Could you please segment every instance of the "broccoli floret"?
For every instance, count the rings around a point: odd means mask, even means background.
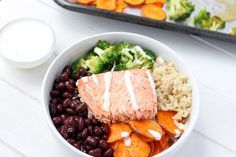
[[[233,27],[230,32],[231,35],[236,35],[236,27]]]
[[[116,65],[115,70],[116,71],[127,70],[127,67],[125,63],[120,63]]]
[[[225,22],[222,20],[220,20],[222,19],[216,16],[214,16],[210,18],[210,28],[209,29],[213,31],[220,30],[218,29],[223,29],[225,26]]]
[[[88,59],[87,59],[85,63],[88,68],[89,68],[90,72],[94,73],[95,74],[103,72],[104,68],[104,64],[101,59],[97,56],[92,56]]]
[[[80,59],[79,59],[72,63],[71,68],[71,72],[73,76],[80,67],[84,67],[86,70],[88,68],[86,64],[86,60],[82,58]]]
[[[211,18],[210,12],[209,12],[204,8],[202,8],[199,12],[194,18],[194,25],[199,28],[206,29],[210,30],[215,31],[219,29],[223,29],[225,26],[225,22],[218,17],[216,16],[212,16]]]
[[[185,20],[185,19],[189,17],[194,10],[195,9],[195,5],[194,5],[188,0],[168,0],[167,3],[167,11],[169,15],[170,20],[179,21]]]
[[[105,64],[111,64],[113,65],[114,63],[118,63],[120,59],[120,51],[119,53],[118,49],[116,45],[112,45],[110,46],[104,50],[98,47],[96,47],[95,46],[94,51],[100,58],[104,63]]]
[[[156,56],[151,50],[147,49],[143,49],[144,52],[154,60],[155,60]]]
[[[104,50],[112,45],[111,44],[111,43],[104,40],[99,40],[96,45],[95,47],[98,47],[102,49],[103,50]]]

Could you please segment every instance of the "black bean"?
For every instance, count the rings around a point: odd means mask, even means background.
[[[91,76],[93,74],[91,72],[87,72],[86,74],[87,76]]]
[[[86,103],[80,103],[78,107],[77,107],[75,111],[78,113],[81,113],[87,110],[87,106]]]
[[[108,142],[107,144],[106,140],[102,139],[99,141],[99,147],[103,148],[107,148],[108,146]]]
[[[75,81],[73,79],[69,79],[69,82],[73,84],[75,84]]]
[[[77,74],[81,76],[83,76],[85,73],[85,69],[82,67],[81,67],[77,70]]]
[[[65,98],[73,97],[72,96],[72,94],[68,92],[65,92],[61,95]]]
[[[68,73],[64,73],[59,76],[60,81],[64,82],[67,81],[69,76],[68,77]]]
[[[108,139],[108,135],[106,134],[104,135],[102,135],[102,139],[107,140]]]
[[[64,90],[65,89],[65,85],[64,82],[60,82],[54,87],[59,90]]]
[[[50,112],[52,116],[55,116],[57,113],[57,108],[56,104],[51,103],[50,106]]]
[[[64,138],[67,139],[68,137],[68,133],[65,126],[62,126],[59,131]]]
[[[66,108],[65,110],[67,114],[71,115],[75,115],[76,113],[73,109],[69,108]]]
[[[111,148],[109,148],[105,150],[102,156],[105,157],[112,157],[114,152],[115,151]]]
[[[63,106],[61,104],[57,104],[57,110],[58,112],[62,112],[63,110]]]
[[[66,90],[70,92],[73,92],[74,90],[73,84],[68,81],[66,81],[65,84]]]
[[[86,119],[84,120],[86,125],[88,126],[92,123],[91,122],[88,118],[84,118]]]
[[[81,145],[80,150],[85,153],[87,153],[86,148],[85,150],[85,145]]]
[[[53,98],[51,101],[51,103],[57,104],[58,102],[59,104],[59,100],[57,98]]]
[[[59,97],[61,93],[59,92],[61,91],[55,90],[51,90],[50,95],[52,97]]]
[[[62,121],[66,121],[64,120],[68,117],[64,114],[61,115]]]
[[[78,149],[80,149],[81,145],[82,144],[76,143],[73,144],[75,148],[76,147]]]
[[[56,125],[58,125],[62,123],[63,119],[62,118],[58,116],[59,117],[54,117],[53,119],[53,123]]]
[[[75,122],[75,121],[74,117],[70,116],[71,117],[67,117],[63,122],[63,124],[74,124]]]
[[[88,128],[85,128],[81,133],[81,138],[85,139],[89,134],[89,132]]]
[[[100,135],[102,134],[102,131],[100,127],[96,126],[95,125],[94,131],[93,131],[95,135],[99,136]]]
[[[68,138],[70,139],[67,139],[67,143],[68,142],[73,145],[74,144],[76,143],[76,140],[72,138]]]
[[[110,130],[109,131],[109,126],[107,124],[103,124],[101,128],[103,133],[105,134],[109,134]]]
[[[63,103],[63,107],[66,108],[69,106],[70,106],[71,102],[72,104],[72,99],[70,98],[68,98],[64,100]]]
[[[70,74],[70,68],[72,68],[68,65],[64,67],[63,72],[63,73],[67,73]]]
[[[81,140],[82,138],[82,133],[80,131],[76,136],[77,141],[78,140]]]
[[[78,94],[74,92],[75,93],[73,97],[72,96],[72,100],[80,100],[80,98]],[[76,89],[76,91],[77,91],[77,90]]]
[[[72,125],[68,125],[67,128],[67,132],[70,133],[74,133],[76,130],[74,126]]]
[[[89,136],[86,138],[86,142],[90,145],[94,147],[97,145],[97,142],[93,137]]]
[[[101,157],[101,149],[97,148],[96,149],[90,150],[88,154],[95,157]]]
[[[93,126],[91,125],[88,126],[89,132],[92,136],[93,132]]]
[[[97,120],[94,118],[93,117],[92,124],[94,125],[98,125],[99,124],[98,120]]]
[[[85,145],[85,149],[88,151],[91,151],[89,150],[93,149],[93,147],[89,145]]]
[[[84,121],[85,120],[81,117],[79,117],[77,124],[78,129],[81,131],[83,130],[85,126]]]

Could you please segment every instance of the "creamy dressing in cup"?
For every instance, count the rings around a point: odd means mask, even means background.
[[[30,68],[35,67],[41,64],[47,60],[51,56],[55,42],[54,32],[48,25],[41,21],[35,19],[27,18],[22,18],[24,19],[19,19],[12,21],[8,23],[1,29],[0,34],[0,55],[8,62],[12,65],[18,68]]]

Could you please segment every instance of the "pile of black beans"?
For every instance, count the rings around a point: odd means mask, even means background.
[[[91,115],[88,115],[88,109],[86,103],[81,102],[77,88],[75,84],[78,79],[82,77],[91,75],[91,73],[85,71],[85,69],[81,68],[72,76],[70,71],[71,67],[67,65],[63,70],[59,77],[55,79],[52,89],[50,93],[51,98],[49,108],[50,106],[50,112],[53,122],[55,126],[63,137],[72,145],[83,152],[95,157],[113,157],[113,149],[108,146],[107,140],[109,133],[109,126],[100,122]]]

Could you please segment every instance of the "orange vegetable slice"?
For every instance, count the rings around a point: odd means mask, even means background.
[[[140,134],[137,134],[142,140],[148,142],[152,142],[154,140],[151,138],[149,138]]]
[[[144,157],[148,157],[150,153],[150,146],[144,141],[139,138],[136,134],[132,133],[129,140],[131,141],[131,143],[128,147],[125,143],[124,140],[121,140],[117,141],[116,148],[115,147],[114,157],[139,157],[137,156]]]
[[[131,5],[139,5],[143,3],[144,3],[145,0],[125,0],[125,2]]]
[[[159,7],[162,8],[164,4],[159,2],[157,2],[155,3],[153,4]]]
[[[184,130],[179,129],[174,122],[173,117],[175,116],[176,112],[172,111],[158,111],[157,118],[157,120],[162,127],[164,129],[173,136],[177,137],[176,138],[180,136],[183,131]]]
[[[168,149],[169,141],[169,136],[170,135],[166,134],[164,135],[163,135],[160,141],[159,141],[162,148],[165,149],[167,147]]]
[[[125,0],[117,0],[116,3],[116,7],[115,11],[118,12],[123,12],[124,9],[128,7],[128,5],[123,1]]]
[[[132,131],[129,125],[124,123],[113,123],[115,124],[111,124],[110,127],[110,134],[108,138],[107,142],[110,143],[114,142],[123,138],[122,135],[123,132],[125,132],[129,134],[132,132]]]
[[[73,0],[77,3],[86,4],[88,4],[94,1],[95,0]]]
[[[116,6],[116,0],[97,0],[96,5],[96,7],[100,9],[111,10],[115,10]]]
[[[166,14],[162,8],[157,6],[153,4],[148,4],[144,6],[141,10],[141,14],[145,17],[146,17],[157,20],[165,20],[166,18]]]
[[[148,156],[152,156],[153,152],[154,154],[155,146],[155,141],[151,141],[153,142],[149,142],[150,150],[150,155]]]
[[[90,5],[96,5],[97,4],[97,0],[92,0],[94,1],[88,4]]]
[[[152,156],[156,155],[162,152],[163,150],[163,148],[161,146],[159,141],[156,141],[155,144],[155,148],[152,154]]]
[[[145,3],[146,4],[150,4],[155,3],[160,1],[158,0],[145,0],[144,4]]]
[[[129,123],[133,130],[142,135],[148,138],[155,140],[160,140],[162,135],[163,135],[163,133],[162,129],[157,122],[156,122],[152,120],[138,120],[136,121],[132,121]]]

